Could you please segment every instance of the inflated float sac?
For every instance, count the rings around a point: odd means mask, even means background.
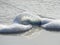
[[[34,25],[39,25],[37,26],[41,25],[40,17],[38,15],[34,15],[26,13],[23,13],[17,16],[16,17],[14,21],[14,23],[17,23],[27,25],[29,24]]]

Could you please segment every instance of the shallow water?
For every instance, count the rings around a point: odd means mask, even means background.
[[[40,14],[47,17],[53,17],[58,19],[59,17],[60,19],[60,6],[59,2],[60,4],[59,0],[52,0],[54,1],[50,0],[42,0],[44,1],[41,0],[0,0],[0,18],[0,23],[9,24],[13,23],[14,18],[21,13],[26,12],[23,10],[29,11],[34,14]],[[60,45],[60,32],[53,32],[47,31],[43,29],[41,29],[37,28],[40,30],[36,30],[36,28],[33,29],[35,30],[27,32],[22,35],[19,34],[15,35],[0,35],[0,45]],[[14,6],[10,6],[10,4],[15,5]],[[13,7],[16,6],[17,7],[20,9],[16,9],[18,8]],[[8,3],[8,6],[6,3],[3,2],[6,2]],[[2,1],[3,1],[2,3],[1,1]],[[32,32],[32,33],[31,34],[31,32]]]

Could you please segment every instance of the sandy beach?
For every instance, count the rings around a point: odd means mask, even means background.
[[[3,23],[3,24],[12,24],[13,23],[13,21],[16,16],[19,15],[20,13],[29,12],[35,15],[42,15],[46,17],[52,17],[52,18],[60,19],[60,0],[0,0],[0,23]],[[17,34],[17,35],[0,35],[0,45],[60,45],[60,32],[50,32],[50,31],[47,31],[43,29],[39,29],[39,27],[37,27],[38,31],[37,30],[31,31],[31,32],[27,32],[27,33],[25,33],[25,35],[24,34],[22,36],[20,34]],[[26,37],[26,35],[28,36]],[[31,34],[32,36],[30,36]],[[31,33],[31,32],[33,32]],[[33,35],[32,34],[33,33]],[[36,32],[37,31],[37,32]],[[34,32],[35,32],[35,33]]]

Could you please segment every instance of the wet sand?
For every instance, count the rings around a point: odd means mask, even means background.
[[[58,19],[60,19],[60,4],[59,0],[52,0],[54,1],[50,0],[0,0],[0,23],[7,24],[12,24],[15,17],[21,13],[28,12],[30,12],[37,15],[42,15],[48,17],[52,17]],[[37,28],[39,29],[38,32],[36,28],[32,29],[35,31],[28,32],[22,35],[19,34],[15,35],[0,35],[0,45],[60,45],[60,32],[53,32],[47,31],[43,29],[41,29]],[[31,34],[31,32],[32,32],[32,33]],[[33,34],[33,35],[32,36],[32,34]]]

